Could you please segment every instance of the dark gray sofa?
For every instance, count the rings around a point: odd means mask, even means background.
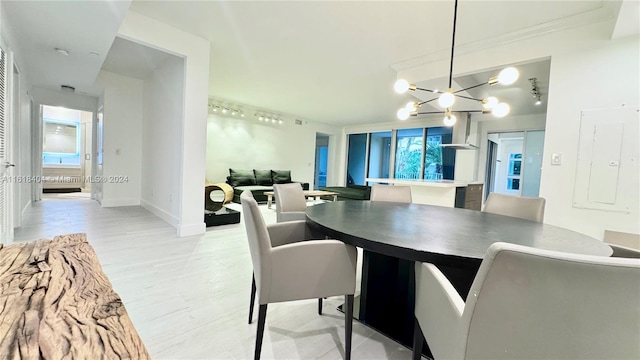
[[[371,186],[358,185],[350,184],[345,187],[333,186],[320,188],[320,190],[328,191],[338,193],[338,197],[337,200],[369,200],[370,198]]]
[[[240,203],[240,196],[243,191],[248,190],[252,192],[253,196],[257,202],[262,203],[266,202],[268,197],[263,193],[267,191],[273,191],[273,184],[291,183],[296,181],[291,180],[290,170],[257,170],[229,169],[229,175],[226,182],[234,188],[233,202]],[[304,190],[309,190],[309,184],[300,182]]]

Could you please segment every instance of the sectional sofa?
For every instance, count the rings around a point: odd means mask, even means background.
[[[266,191],[273,191],[273,184],[279,184],[297,182],[291,180],[291,174],[290,170],[259,170],[229,169],[229,175],[226,182],[233,187],[234,193],[233,198],[233,202],[240,203],[240,196],[243,191],[250,190],[257,202],[267,202],[267,196],[263,194]],[[304,190],[309,190],[309,183],[300,182]]]
[[[335,186],[320,188],[320,190],[328,191],[338,193],[338,200],[370,200],[371,186],[357,185],[351,184],[344,187]]]

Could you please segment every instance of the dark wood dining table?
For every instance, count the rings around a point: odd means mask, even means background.
[[[550,225],[472,210],[415,204],[363,201],[341,201],[314,205],[307,208],[307,222],[309,226],[329,237],[363,249],[361,289],[358,316],[358,320],[409,347],[412,343],[414,320],[413,312],[415,301],[415,274],[414,265],[415,261],[433,263],[447,276],[461,296],[465,299],[488,247],[495,242],[506,242],[544,249],[598,256],[611,256],[611,248],[599,240],[573,231]]]

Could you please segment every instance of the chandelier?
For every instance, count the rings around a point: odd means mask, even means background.
[[[510,110],[509,105],[499,101],[496,97],[490,96],[484,99],[480,99],[465,95],[467,90],[477,88],[487,84],[492,86],[497,84],[506,85],[511,85],[518,79],[519,75],[518,70],[512,67],[508,67],[502,70],[497,76],[491,77],[488,81],[455,91],[452,87],[453,61],[454,55],[457,13],[458,0],[455,0],[454,9],[453,26],[450,64],[448,82],[448,89],[443,91],[418,87],[414,84],[410,84],[407,80],[401,79],[397,80],[394,85],[394,90],[401,95],[409,90],[414,91],[422,91],[440,95],[429,100],[418,102],[408,102],[405,107],[398,110],[397,117],[401,120],[405,120],[412,116],[431,114],[445,114],[443,121],[446,126],[453,126],[457,119],[452,113],[454,104],[457,98],[475,101],[481,105],[481,108],[476,110],[459,110],[459,111],[471,113],[481,113],[485,114],[490,113],[499,118],[506,116]],[[437,101],[438,105],[444,110],[438,111],[417,112],[422,105],[432,102]]]

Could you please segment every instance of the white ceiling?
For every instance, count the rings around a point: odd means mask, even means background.
[[[169,58],[176,56],[123,38],[116,37],[110,49],[101,70],[108,71],[127,76],[143,80],[149,76],[151,72]]]
[[[19,59],[33,86],[59,90],[61,85],[73,86],[77,92],[96,96],[100,95],[100,89],[93,84],[120,25],[130,5],[130,1],[13,1],[1,0],[3,30],[10,32],[14,42],[11,46],[18,49],[23,58]],[[66,49],[69,53],[68,57],[57,53],[54,48]]]
[[[397,73],[391,66],[430,54],[449,51],[454,1],[282,1],[132,1],[37,1],[31,2],[2,0],[3,28],[9,23],[24,59],[32,85],[58,89],[61,84],[74,85],[78,91],[97,96],[101,92],[92,84],[100,68],[140,78],[163,60],[163,54],[123,39],[114,39],[127,8],[209,40],[211,44],[210,96],[308,120],[341,125],[394,121],[396,109],[411,99],[409,95],[399,96],[391,89]],[[578,14],[611,7],[613,13],[620,8],[621,1],[463,1],[459,5],[456,44],[461,46],[556,21]],[[528,76],[548,80],[548,61],[524,71],[522,89],[510,93],[526,95],[530,101]],[[72,55],[64,58],[53,51],[56,46],[68,49]],[[455,79],[461,83],[474,81],[466,76]],[[514,113],[525,112],[524,108],[513,106]],[[487,74],[478,74],[479,81],[486,81]],[[100,56],[90,56],[89,52],[98,52]],[[491,94],[496,95],[497,88],[491,88]],[[542,90],[547,84],[539,81]],[[527,111],[541,111],[536,107]],[[434,79],[412,79],[426,81]]]

